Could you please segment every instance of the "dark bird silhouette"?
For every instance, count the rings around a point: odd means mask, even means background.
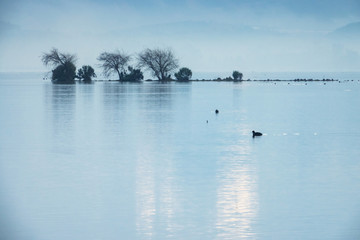
[[[253,137],[257,136],[261,136],[264,135],[260,132],[258,132],[252,131]]]
[[[219,112],[218,108],[217,110],[216,108],[215,113],[218,114]]]

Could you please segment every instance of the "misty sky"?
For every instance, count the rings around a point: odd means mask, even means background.
[[[1,0],[0,5],[0,71],[41,71],[48,70],[42,64],[39,56],[54,47],[61,51],[78,54],[77,67],[86,64],[96,66],[97,62],[96,58],[103,51],[110,51],[117,49],[133,54],[149,47],[171,48],[179,58],[181,66],[189,67],[195,72],[225,72],[234,70],[249,71],[360,71],[360,44],[358,40],[360,35],[360,0],[304,0],[300,1],[278,0],[199,0],[177,1],[151,0],[146,1],[86,0],[73,1],[59,0]],[[346,28],[350,23],[352,27]]]

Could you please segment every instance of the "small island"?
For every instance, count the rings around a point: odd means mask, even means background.
[[[163,83],[168,82],[211,82],[277,82],[283,81],[290,82],[331,82],[336,81],[341,82],[337,79],[327,78],[320,79],[302,78],[284,80],[274,79],[255,80],[247,79],[243,79],[243,75],[240,71],[234,70],[231,76],[223,78],[207,79],[192,79],[192,70],[187,67],[183,67],[179,68],[179,61],[171,49],[162,49],[158,48],[150,49],[148,48],[137,54],[132,55],[116,50],[112,52],[102,52],[97,59],[102,70],[102,74],[106,79],[96,81],[138,82],[147,81],[158,81]],[[49,66],[53,68],[51,71],[51,80],[53,84],[75,84],[76,82],[85,83],[93,83],[93,77],[97,76],[93,67],[85,65],[76,71],[76,65],[77,57],[75,54],[63,53],[54,47],[49,53],[43,53],[41,60],[45,66]],[[157,80],[151,79],[144,80],[143,70],[148,72]],[[119,78],[111,81],[110,77],[115,75]]]

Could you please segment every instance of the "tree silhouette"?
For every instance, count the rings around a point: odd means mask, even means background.
[[[173,53],[170,49],[162,50],[164,49],[146,49],[138,55],[138,66],[145,69],[150,71],[154,77],[158,78],[159,81],[163,81],[170,80],[171,74],[178,66],[178,61],[175,57]]]
[[[92,79],[92,77],[96,77],[96,75],[94,69],[90,66],[82,66],[82,68],[80,69],[78,69],[77,78],[85,83],[91,83]]]
[[[100,66],[102,67],[104,76],[108,78],[111,74],[116,73],[118,74],[119,80],[121,80],[121,73],[125,70],[128,63],[131,59],[130,55],[124,54],[126,53],[120,53],[118,50],[112,53],[106,52],[101,53],[98,59],[101,63]]]
[[[52,82],[55,84],[73,84],[75,83],[74,78],[75,80],[76,73],[75,75],[76,68],[74,64],[70,62],[66,62],[64,65],[60,65],[53,70],[52,71]]]
[[[180,69],[179,72],[174,74],[174,75],[178,81],[188,81],[190,80],[192,76],[192,71],[188,68],[184,67]]]
[[[243,74],[238,71],[233,71],[233,74],[232,74],[234,81],[242,81],[243,75]]]
[[[137,82],[143,80],[143,74],[140,69],[136,69],[130,66],[128,66],[128,68],[129,74],[127,71],[123,71],[121,74],[121,81],[133,82]]]
[[[52,82],[55,84],[71,84],[75,83],[74,78],[75,80],[76,72],[75,74],[76,69],[75,65],[76,59],[76,55],[71,54],[67,54],[59,52],[58,49],[54,48],[48,53],[44,53],[41,57],[42,62],[46,66],[53,66],[54,68],[52,71]]]

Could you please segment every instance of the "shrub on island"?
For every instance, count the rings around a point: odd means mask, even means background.
[[[241,72],[237,71],[233,71],[233,74],[232,74],[234,81],[242,81],[243,75]]]
[[[188,68],[184,67],[180,69],[179,72],[175,73],[174,75],[178,82],[179,81],[188,81],[190,80],[192,76],[192,71]]]
[[[81,81],[85,83],[91,83],[92,81],[92,77],[96,77],[96,75],[94,69],[90,66],[86,65],[88,66],[82,66],[82,68],[77,70],[79,71],[78,72],[76,78],[77,78]]]
[[[57,66],[53,71],[52,69],[52,83],[57,84],[74,84],[75,82],[76,72],[76,68],[74,64],[70,62],[67,62],[62,65]]]
[[[129,73],[126,72],[128,71],[124,71],[121,73],[120,80],[122,82],[138,82],[144,79],[144,77],[142,71],[140,69],[136,69],[130,66],[128,66],[128,69]]]

